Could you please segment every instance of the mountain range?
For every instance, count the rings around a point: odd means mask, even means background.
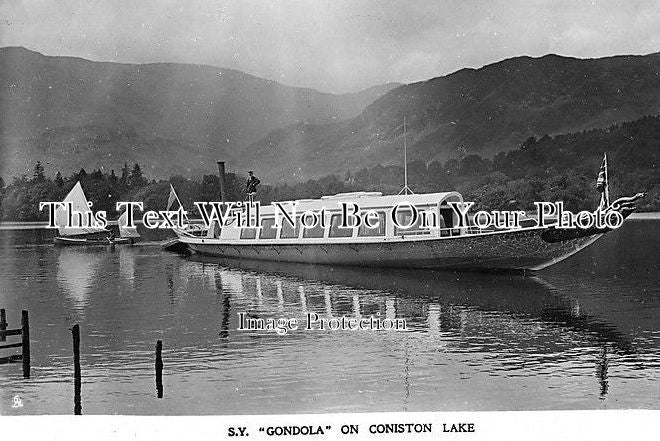
[[[490,158],[500,151],[514,150],[528,137],[584,131],[660,113],[660,53],[643,56],[623,56],[584,60],[550,55],[539,58],[521,57],[506,60],[478,69],[464,69],[449,75],[395,88],[371,104],[359,115],[344,121],[322,125],[300,124],[275,131],[248,148],[258,153],[251,155],[270,164],[275,159],[300,168],[298,172],[310,178],[330,173],[342,174],[358,165],[403,164],[403,121],[405,116],[408,160],[441,160],[475,154]],[[284,180],[288,171],[282,170],[276,180]]]
[[[118,169],[123,162],[140,162],[149,176],[164,177],[177,172],[185,175],[215,172],[215,160],[228,159],[230,170],[254,169],[257,175],[270,182],[297,181],[379,164],[400,164],[403,160],[404,117],[409,160],[446,160],[475,153],[488,158],[501,151],[516,149],[528,137],[582,131],[660,113],[660,54],[580,59],[549,55],[540,58],[522,57],[512,58],[477,69],[463,69],[448,75],[406,85],[386,84],[352,94],[335,95],[302,88],[289,87],[236,71],[200,65],[103,63],[65,57],[49,57],[21,48],[0,48],[0,177],[28,173],[36,160],[41,160],[49,173],[99,167]]]
[[[242,150],[274,129],[298,123],[313,124],[343,120],[359,114],[365,107],[397,84],[385,84],[356,93],[336,95],[305,88],[290,87],[241,72],[209,66],[166,63],[146,64],[126,64],[88,61],[80,58],[47,56],[19,47],[0,48],[0,143],[0,176],[30,172],[35,160],[41,160],[53,174],[55,168],[64,172],[101,166],[117,168],[125,161],[142,163],[152,175],[162,176],[177,172],[187,174],[213,170],[217,159],[234,160],[241,157]]]

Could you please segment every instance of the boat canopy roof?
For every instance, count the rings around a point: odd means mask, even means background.
[[[447,192],[418,194],[396,195],[388,195],[384,196],[379,192],[360,192],[344,193],[328,196],[324,196],[319,199],[303,199],[295,201],[276,201],[284,206],[287,210],[292,202],[297,202],[296,211],[300,212],[309,210],[316,211],[324,208],[327,210],[340,210],[342,207],[342,203],[354,203],[358,205],[361,210],[368,209],[384,208],[388,209],[400,204],[408,204],[418,206],[439,205],[444,203],[457,202],[463,202],[463,198],[461,194],[455,191]],[[261,207],[262,214],[266,215],[274,213],[275,209],[272,205],[266,205]]]

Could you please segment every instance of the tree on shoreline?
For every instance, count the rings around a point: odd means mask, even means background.
[[[633,122],[572,134],[528,138],[515,150],[499,153],[491,159],[472,154],[464,156],[461,160],[433,161],[428,164],[421,161],[409,162],[409,182],[416,193],[456,190],[462,193],[465,199],[476,202],[475,209],[533,209],[533,202],[563,200],[569,210],[594,209],[599,197],[594,185],[603,152],[607,152],[610,160],[611,199],[642,191],[649,195],[638,203],[639,211],[660,211],[660,117],[646,117]],[[107,210],[110,219],[118,215],[114,209],[116,201],[136,200],[145,202],[145,209],[163,210],[166,206],[170,183],[174,186],[185,207],[193,211],[193,202],[220,200],[219,179],[214,173],[194,180],[176,174],[167,180],[149,181],[144,177],[142,166],[124,164],[120,176],[97,169],[88,174],[84,169],[64,179],[59,171],[53,180],[47,177],[43,165],[37,161],[31,180],[24,175],[16,178],[7,187],[0,177],[0,214],[2,220],[23,221],[46,220],[47,213],[37,210],[40,201],[61,201],[79,179],[89,200],[93,202],[95,210]],[[403,167],[396,165],[377,165],[344,174],[346,179],[331,175],[301,183],[259,186],[258,199],[265,204],[275,201],[313,198],[349,191],[380,191],[386,194],[397,194],[403,182]],[[226,173],[226,187],[229,200],[245,200],[245,176]]]

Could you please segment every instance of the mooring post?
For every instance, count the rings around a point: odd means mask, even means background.
[[[156,358],[155,362],[156,378],[156,383],[157,397],[162,399],[163,395],[162,370],[163,370],[162,353],[162,341],[157,339],[156,348]]]
[[[5,309],[0,309],[0,331],[5,331],[7,328],[6,316],[6,312]],[[0,334],[0,341],[6,341],[6,337],[4,334]]]
[[[77,324],[72,327],[74,360],[74,415],[82,415],[81,396],[81,380],[80,357],[80,332],[79,325]]]
[[[24,378],[30,378],[30,343],[29,326],[29,322],[28,311],[24,310],[22,312],[22,352],[23,374]]]

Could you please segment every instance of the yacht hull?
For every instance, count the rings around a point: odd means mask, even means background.
[[[442,269],[523,270],[539,270],[563,260],[594,242],[604,234],[603,232],[560,240],[549,241],[541,235],[548,229],[529,229],[485,234],[423,239],[403,239],[394,241],[337,243],[260,244],[253,242],[247,244],[223,243],[217,239],[189,238],[180,238],[194,253],[221,257],[270,261],[353,266]]]

